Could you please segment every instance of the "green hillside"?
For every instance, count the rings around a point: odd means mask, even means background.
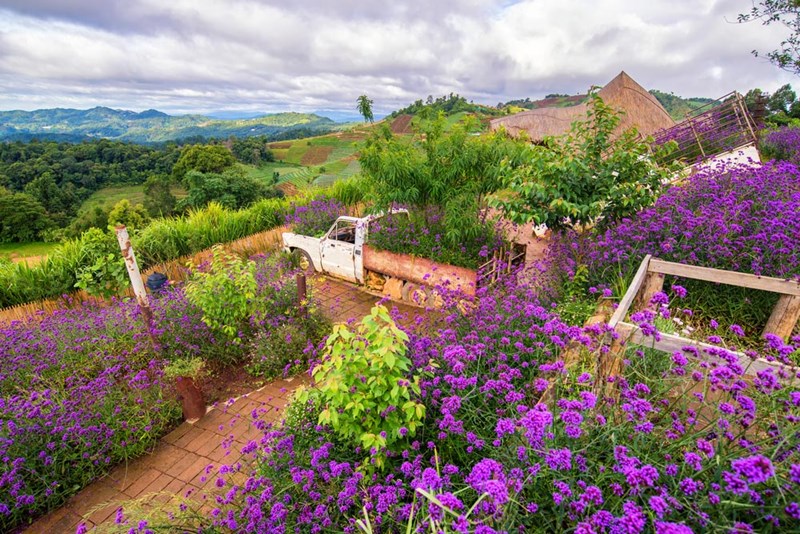
[[[696,109],[715,101],[711,98],[694,97],[688,98],[683,98],[672,93],[667,93],[657,90],[648,91],[660,102],[674,120],[679,121],[685,119],[687,115]]]
[[[84,139],[102,138],[141,143],[162,142],[196,137],[211,138],[243,137],[265,135],[273,139],[302,137],[330,132],[339,126],[334,121],[317,115],[291,112],[272,114],[245,120],[230,120],[214,119],[200,115],[171,116],[155,110],[149,110],[139,113],[102,107],[87,110],[65,109],[60,108],[31,111],[0,111],[0,139],[28,140],[34,137],[76,141]]]

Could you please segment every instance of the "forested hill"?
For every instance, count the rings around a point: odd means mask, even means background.
[[[333,120],[313,114],[289,113],[270,114],[245,120],[225,120],[196,115],[171,116],[156,110],[148,110],[140,113],[103,107],[96,107],[86,110],[56,108],[31,111],[0,111],[0,140],[29,140],[33,138],[73,141],[102,138],[140,143],[150,143],[201,137],[206,139],[231,137],[266,136],[272,140],[309,136],[329,132],[338,125]]]

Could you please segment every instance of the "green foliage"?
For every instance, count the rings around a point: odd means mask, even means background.
[[[255,275],[256,264],[227,253],[221,246],[215,246],[211,263],[207,270],[195,270],[185,287],[185,293],[190,303],[201,309],[203,313],[203,322],[215,331],[221,333],[235,342],[239,342],[238,333],[252,313],[257,287]]]
[[[686,118],[686,116],[696,109],[705,106],[714,102],[712,98],[700,98],[696,97],[690,98],[683,98],[672,93],[667,93],[657,90],[648,91],[654,96],[675,121],[680,121]]]
[[[471,135],[478,129],[474,121],[466,121],[456,126],[446,135],[446,118],[440,113],[435,119],[421,121],[421,140],[413,145],[396,137],[386,128],[368,140],[359,160],[363,171],[373,185],[373,198],[376,210],[384,210],[397,204],[421,211],[430,206],[441,206],[444,210],[444,217],[449,221],[446,238],[452,245],[480,234],[483,220],[479,214],[487,195],[496,191],[502,183],[499,172],[503,159],[513,164],[519,161],[524,146],[500,133],[481,136]]]
[[[419,375],[410,375],[413,365],[406,353],[408,336],[396,326],[385,307],[378,305],[373,308],[370,315],[365,317],[353,332],[344,324],[335,325],[326,342],[325,354],[320,364],[313,369],[313,377],[317,387],[300,395],[300,402],[307,402],[310,397],[317,396],[324,408],[319,416],[319,424],[329,425],[340,436],[354,442],[368,450],[396,449],[405,436],[414,436],[425,417],[425,406],[417,400],[420,393]],[[376,466],[383,467],[384,455],[377,455]]]
[[[163,217],[170,216],[174,211],[177,200],[171,191],[172,179],[166,175],[153,175],[148,178],[144,185],[145,200],[144,205],[150,215],[154,217],[160,216]]]
[[[36,241],[42,236],[43,232],[52,227],[53,223],[40,203],[30,195],[22,193],[0,195],[0,243]]]
[[[795,0],[761,0],[757,2],[753,2],[753,6],[750,12],[739,15],[737,20],[741,23],[759,20],[764,25],[781,24],[788,30],[788,35],[775,50],[769,52],[765,55],[771,62],[780,68],[796,74],[800,73],[800,4]],[[762,53],[758,51],[753,49],[752,53],[757,57]]]
[[[78,213],[84,201],[97,191],[106,187],[143,183],[150,174],[169,174],[178,155],[177,147],[170,145],[158,148],[133,145],[105,140],[95,140],[78,144],[58,143],[50,141],[12,142],[0,143],[0,179],[12,192],[29,194],[43,206],[52,220],[60,227],[67,227]]]
[[[63,188],[58,186],[52,172],[48,170],[43,173],[25,185],[24,192],[38,201],[46,210],[50,217],[62,223],[61,225],[69,219],[70,214],[77,202],[76,190],[73,184],[65,184]]]
[[[330,329],[330,325],[325,316],[316,309],[312,309],[307,316],[295,321],[289,322],[268,331],[258,332],[251,343],[250,360],[247,369],[249,373],[267,380],[307,370],[308,358],[304,352],[309,343],[317,343]]]
[[[469,102],[463,97],[457,94],[451,93],[448,95],[435,98],[430,94],[425,101],[420,99],[411,104],[392,113],[391,117],[407,114],[416,115],[420,113],[436,114],[440,112],[449,115],[461,112],[465,112],[478,113],[492,115],[499,115],[498,111],[488,107]]]
[[[245,174],[240,170],[231,168],[221,174],[214,172],[189,171],[184,178],[184,182],[188,190],[188,195],[178,203],[178,208],[182,211],[188,208],[202,208],[210,202],[214,201],[229,209],[236,209],[245,207],[260,199],[271,195],[275,197],[274,190],[268,187],[262,182]]]
[[[92,295],[108,298],[118,295],[123,288],[128,284],[128,273],[125,267],[125,262],[120,255],[117,243],[113,236],[96,228],[83,234],[80,241],[80,254],[84,257],[75,271],[76,280],[74,287],[81,289]]]
[[[373,100],[369,99],[367,95],[360,95],[357,100],[357,107],[358,111],[364,119],[365,122],[374,122],[374,118],[372,108]]]
[[[232,167],[236,164],[236,160],[230,150],[221,145],[193,145],[184,147],[179,158],[173,167],[172,172],[172,176],[179,181],[184,179],[190,171],[196,171],[200,173],[221,173],[227,169]]]
[[[108,218],[108,226],[112,229],[120,225],[125,225],[129,231],[143,228],[149,220],[149,215],[145,207],[141,204],[132,205],[129,200],[123,199],[114,206],[109,213]]]
[[[275,160],[274,155],[267,147],[268,140],[266,136],[260,136],[256,137],[247,137],[241,138],[235,137],[231,139],[231,151],[234,157],[241,163],[258,166],[267,162],[272,162]]]
[[[207,370],[205,361],[201,358],[197,357],[175,359],[169,363],[164,369],[164,377],[168,379],[174,379],[180,377],[187,377],[191,378],[195,381],[205,376]]]
[[[352,206],[364,203],[371,192],[371,183],[364,177],[360,175],[356,175],[345,179],[336,180],[331,186],[328,191],[328,196],[337,200],[345,205]]]
[[[561,293],[561,297],[556,308],[556,312],[566,324],[578,326],[583,326],[585,322],[592,314],[596,307],[596,303],[593,299],[589,298],[588,292],[589,280],[589,273],[587,265],[579,265],[571,278],[564,282]]]
[[[94,264],[85,267],[77,272],[77,280],[75,287],[83,290],[92,295],[108,298],[118,295],[128,282],[128,275],[123,258],[119,254],[109,253],[103,256],[98,257]]]
[[[661,188],[662,180],[668,176],[668,170],[658,166],[650,153],[650,145],[632,129],[620,133],[616,131],[620,121],[620,115],[605,104],[596,93],[592,91],[586,121],[573,123],[570,132],[561,138],[546,138],[543,145],[532,146],[527,149],[527,163],[519,166],[505,164],[505,185],[515,194],[507,199],[495,199],[494,203],[512,221],[519,224],[529,223],[546,224],[550,229],[571,228],[579,229],[587,225],[606,224],[630,215],[653,202]]]

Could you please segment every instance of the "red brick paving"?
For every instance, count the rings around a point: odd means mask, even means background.
[[[205,499],[215,488],[213,473],[222,464],[233,464],[242,460],[241,448],[250,441],[259,438],[261,433],[252,423],[252,413],[256,412],[262,421],[278,421],[281,412],[298,386],[308,382],[306,377],[275,381],[245,396],[210,409],[203,418],[195,422],[185,422],[164,437],[150,454],[115,468],[108,475],[85,488],[67,501],[64,506],[34,522],[24,533],[49,534],[72,534],[81,522],[91,529],[97,525],[113,522],[118,508],[126,506],[126,501],[136,500],[140,508],[145,503],[155,509],[172,510],[187,497],[195,502],[192,508],[208,507]],[[311,281],[312,290],[319,301],[323,312],[333,321],[357,320],[366,315],[379,298],[363,292],[352,285],[320,277]],[[397,304],[406,317],[413,318],[420,310]],[[208,466],[212,466],[211,476],[207,472]],[[223,445],[223,440],[231,444],[227,447]]]

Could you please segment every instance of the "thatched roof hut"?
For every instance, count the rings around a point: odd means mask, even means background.
[[[634,126],[642,135],[650,135],[659,130],[673,126],[675,122],[655,97],[642,87],[623,71],[597,93],[606,104],[623,113],[619,128],[624,130]],[[490,127],[493,131],[503,127],[510,135],[517,136],[525,130],[532,141],[539,141],[545,137],[562,135],[568,132],[573,122],[585,119],[588,108],[586,102],[568,107],[551,107],[539,108],[495,119],[490,122]]]

